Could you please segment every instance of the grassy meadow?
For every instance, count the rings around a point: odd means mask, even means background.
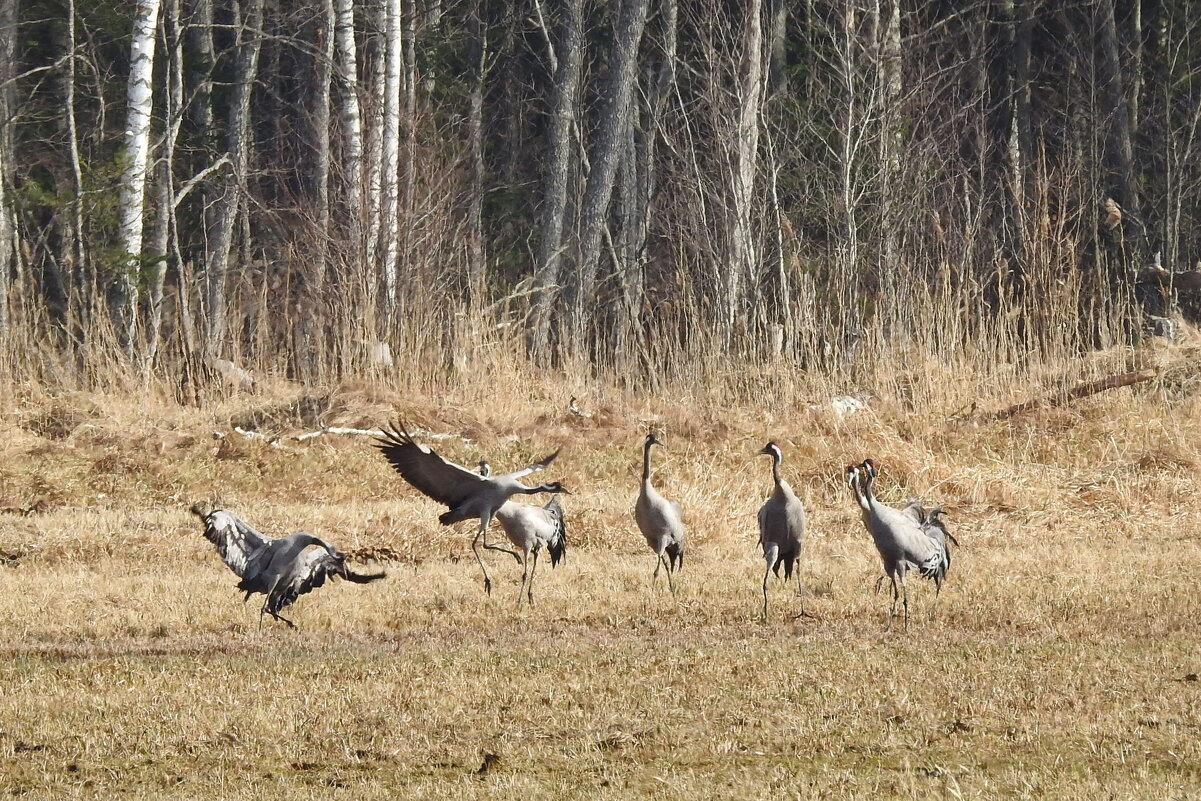
[[[838,387],[794,384],[784,370],[740,378],[723,388],[665,389],[655,399],[583,381],[540,379],[499,394],[485,377],[444,386],[392,388],[362,382],[319,391],[278,383],[194,409],[162,400],[159,393],[53,393],[11,386],[0,402],[0,792],[30,798],[398,798],[595,799],[645,798],[1194,798],[1201,795],[1201,498],[1201,402],[1186,383],[1150,382],[999,421],[980,414],[1044,392],[1054,382],[954,381],[914,368],[929,380],[876,386],[865,411],[841,417],[828,402]],[[539,567],[532,610],[515,604],[520,568],[505,554],[488,554],[497,587],[487,598],[470,547],[470,525],[440,529],[435,505],[401,482],[363,436],[294,437],[322,425],[377,426],[400,415],[427,431],[462,435],[430,444],[462,464],[487,457],[499,472],[563,446],[548,476],[569,485],[567,564]],[[207,497],[227,506],[268,534],[313,530],[389,578],[363,588],[338,581],[302,598],[288,612],[298,629],[258,620],[258,599],[245,603],[187,506]],[[878,495],[892,504],[916,495],[942,504],[961,544],[940,597],[930,582],[911,580],[911,625],[886,628],[887,593],[873,594],[880,563],[841,477],[843,465],[871,455],[881,467]],[[752,455],[771,437],[784,449],[783,472],[808,506],[809,535],[800,575],[808,618],[797,619],[796,585],[773,582],[771,620],[761,621],[755,513],[770,488],[769,459]],[[684,505],[692,546],[676,595],[649,586],[654,563],[632,521],[642,435],[653,426],[669,446],[656,454],[655,485]]]

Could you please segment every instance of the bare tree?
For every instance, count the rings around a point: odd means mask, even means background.
[[[251,134],[250,125],[251,101],[258,65],[263,17],[262,0],[246,0],[245,15],[238,30],[239,41],[229,108],[227,143],[228,155],[232,167],[217,199],[206,269],[207,326],[205,340],[205,352],[210,359],[216,357],[226,343],[228,308],[226,278],[235,229],[243,205],[250,162]]]
[[[163,19],[164,42],[167,48],[166,59],[165,125],[162,144],[158,158],[155,183],[155,222],[151,237],[150,250],[155,259],[149,266],[150,272],[147,290],[148,319],[147,323],[146,368],[152,367],[158,355],[163,317],[163,297],[175,217],[174,161],[177,142],[184,113],[184,52],[179,0],[165,0]],[[186,289],[180,285],[180,293]]]
[[[557,53],[552,51],[554,75],[550,121],[547,139],[547,158],[543,181],[543,202],[539,227],[541,237],[535,278],[537,289],[528,342],[530,352],[544,356],[549,351],[551,312],[559,295],[571,166],[571,136],[574,129],[581,73],[583,30],[583,0],[562,0]]]
[[[600,257],[601,234],[604,230],[615,177],[626,134],[632,127],[630,110],[632,94],[636,76],[637,59],[647,12],[648,0],[623,0],[614,28],[612,63],[607,104],[590,161],[591,167],[584,195],[580,219],[581,228],[577,249],[577,275],[572,283],[571,334],[574,353],[584,355],[586,328],[590,320],[595,319],[597,265]]]
[[[761,105],[763,88],[763,51],[762,0],[751,0],[745,8],[737,85],[737,114],[731,160],[732,186],[729,216],[729,252],[726,278],[723,326],[727,347],[732,344],[744,302],[747,283],[757,266],[757,249],[752,217],[758,162]]]
[[[137,280],[140,264],[144,218],[144,206],[153,96],[153,67],[160,0],[137,0],[131,43],[131,60],[128,82],[124,152],[126,165],[122,176],[118,209],[119,219],[119,239],[126,263],[120,269],[112,288],[110,304],[119,339],[127,354],[132,354],[136,326]]]
[[[11,133],[12,105],[12,82],[15,71],[16,41],[18,14],[18,0],[0,3],[0,346],[5,345],[9,328],[9,304],[10,278],[15,260],[17,235],[14,215],[9,201],[8,188],[10,184],[13,159],[13,139]],[[6,354],[0,348],[0,357]]]

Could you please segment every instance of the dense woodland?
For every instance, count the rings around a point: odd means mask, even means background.
[[[224,363],[314,382],[375,371],[459,371],[489,347],[552,366],[576,365],[638,383],[729,359],[779,362],[817,373],[864,374],[890,358],[984,356],[983,363],[1011,363],[1137,341],[1152,315],[1169,315],[1201,252],[1201,15],[1187,0],[973,0],[962,2],[879,0],[621,0],[4,0],[0,12],[0,357],[12,375],[80,384],[102,381],[114,368],[188,387]]]

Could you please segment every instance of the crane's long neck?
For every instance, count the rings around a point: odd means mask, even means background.
[[[862,483],[857,472],[852,482],[851,487],[857,503],[864,511],[870,511],[870,506],[863,490]]]
[[[643,483],[649,482],[650,478],[650,451],[653,444],[653,441],[648,440],[644,445],[643,471],[642,476]]]
[[[877,504],[873,491],[875,476],[873,471],[866,471],[866,475],[863,487],[863,500],[861,503],[865,510],[874,510]]]
[[[778,487],[780,486],[781,482],[780,470],[779,470],[782,459],[778,449],[773,449],[771,454],[772,458],[772,475],[774,483]]]

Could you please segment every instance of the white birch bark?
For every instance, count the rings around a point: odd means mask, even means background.
[[[401,101],[403,61],[402,42],[403,33],[402,0],[387,0],[386,28],[385,32],[386,46],[383,127],[381,150],[381,186],[380,190],[381,210],[380,241],[377,254],[382,274],[384,292],[383,319],[389,325],[396,298],[398,247],[398,207]]]
[[[370,68],[368,102],[368,124],[366,134],[366,197],[365,202],[366,228],[364,256],[368,262],[377,262],[381,228],[383,159],[382,148],[384,128],[387,65],[385,37],[388,26],[388,5],[391,0],[376,0],[373,17],[377,33],[369,40],[368,57]]]
[[[121,179],[118,210],[119,225],[118,236],[127,263],[119,273],[113,291],[111,309],[121,345],[129,353],[133,343],[136,325],[137,281],[138,260],[142,249],[143,219],[153,94],[152,80],[158,16],[160,0],[137,0],[131,45],[131,61],[128,83],[124,154],[126,165]]]
[[[356,248],[361,247],[362,215],[362,126],[358,87],[357,49],[354,31],[354,0],[336,0],[336,36],[338,71],[338,81],[341,93],[340,117],[343,143],[343,167],[345,174],[345,194],[352,240]]]
[[[76,7],[74,0],[68,0],[66,35],[67,44],[65,53],[67,57],[63,69],[64,105],[68,151],[71,165],[73,184],[71,257],[69,263],[73,266],[71,280],[75,290],[82,297],[86,279],[85,258],[83,240],[83,179],[75,107],[75,86],[76,80],[75,59],[76,39],[75,35]],[[86,326],[86,318],[91,310],[87,308],[89,299],[83,298],[81,322]]]

